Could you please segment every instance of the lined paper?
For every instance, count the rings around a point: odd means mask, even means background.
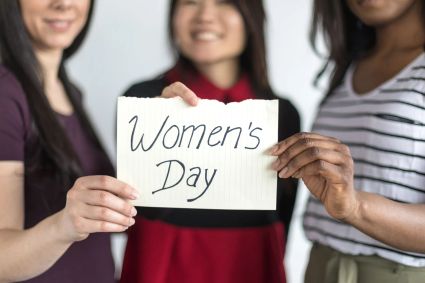
[[[196,107],[187,105],[181,98],[166,99],[162,98],[144,98],[120,97],[118,101],[117,158],[117,178],[128,183],[138,190],[141,197],[132,204],[138,206],[153,207],[246,210],[276,210],[276,199],[277,173],[271,169],[271,164],[276,159],[265,152],[278,141],[278,100],[248,100],[238,103],[224,104],[214,100],[200,100]]]

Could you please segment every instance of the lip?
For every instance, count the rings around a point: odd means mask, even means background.
[[[51,29],[56,32],[65,32],[69,30],[72,25],[74,21],[75,20],[69,19],[44,19],[44,21],[49,27]]]

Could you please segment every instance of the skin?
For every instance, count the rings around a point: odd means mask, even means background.
[[[197,70],[217,86],[223,88],[229,88],[237,82],[240,73],[239,58],[246,46],[246,37],[244,21],[241,15],[235,6],[228,1],[216,0],[179,0],[172,20],[174,39],[178,48],[180,53],[190,60]],[[180,96],[191,105],[196,105],[198,100],[197,96],[189,89],[181,83],[177,82],[164,89],[161,97],[171,97]]]
[[[45,219],[30,229],[24,229],[24,164],[20,161],[0,161],[0,220],[0,282],[13,282],[26,280],[41,274],[52,266],[74,242],[86,239],[91,233],[102,232],[122,232],[134,223],[135,209],[128,201],[138,198],[137,190],[114,178],[106,176],[88,176],[79,178],[67,194],[66,206],[63,210]],[[68,100],[62,84],[58,78],[58,71],[63,51],[70,45],[86,23],[90,0],[20,0],[24,22],[32,40],[34,50],[42,68],[45,90],[49,102],[55,111],[68,116],[73,113],[72,106]]]
[[[350,224],[366,234],[386,244],[402,250],[425,253],[425,244],[422,237],[425,232],[425,204],[404,204],[395,202],[376,194],[359,191],[354,187],[354,171],[353,160],[348,147],[335,138],[323,136],[315,133],[299,133],[279,143],[270,150],[271,154],[278,157],[273,166],[281,178],[293,177],[302,179],[312,194],[323,203],[327,211],[332,217]],[[370,54],[358,62],[353,81],[354,88],[359,94],[367,92],[375,88],[398,73],[406,65],[423,52],[423,44],[425,40],[422,13],[422,1],[410,0],[347,0],[349,7],[358,18],[376,29],[377,37],[377,44]]]

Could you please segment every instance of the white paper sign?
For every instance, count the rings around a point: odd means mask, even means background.
[[[271,169],[271,164],[276,159],[265,152],[278,141],[278,100],[249,100],[239,103],[224,104],[214,100],[200,100],[197,107],[189,106],[179,98],[168,99],[156,98],[138,98],[120,97],[118,101],[117,160],[117,174],[119,179],[131,185],[139,191],[141,198],[133,203],[138,206],[155,207],[248,210],[276,210],[276,195],[277,177],[276,172]]]

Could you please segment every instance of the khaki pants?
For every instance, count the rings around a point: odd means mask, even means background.
[[[309,262],[305,274],[305,283],[397,283],[425,283],[425,268],[419,268],[411,267],[386,260],[377,256],[355,256],[343,254],[331,248],[315,243],[311,249]]]

